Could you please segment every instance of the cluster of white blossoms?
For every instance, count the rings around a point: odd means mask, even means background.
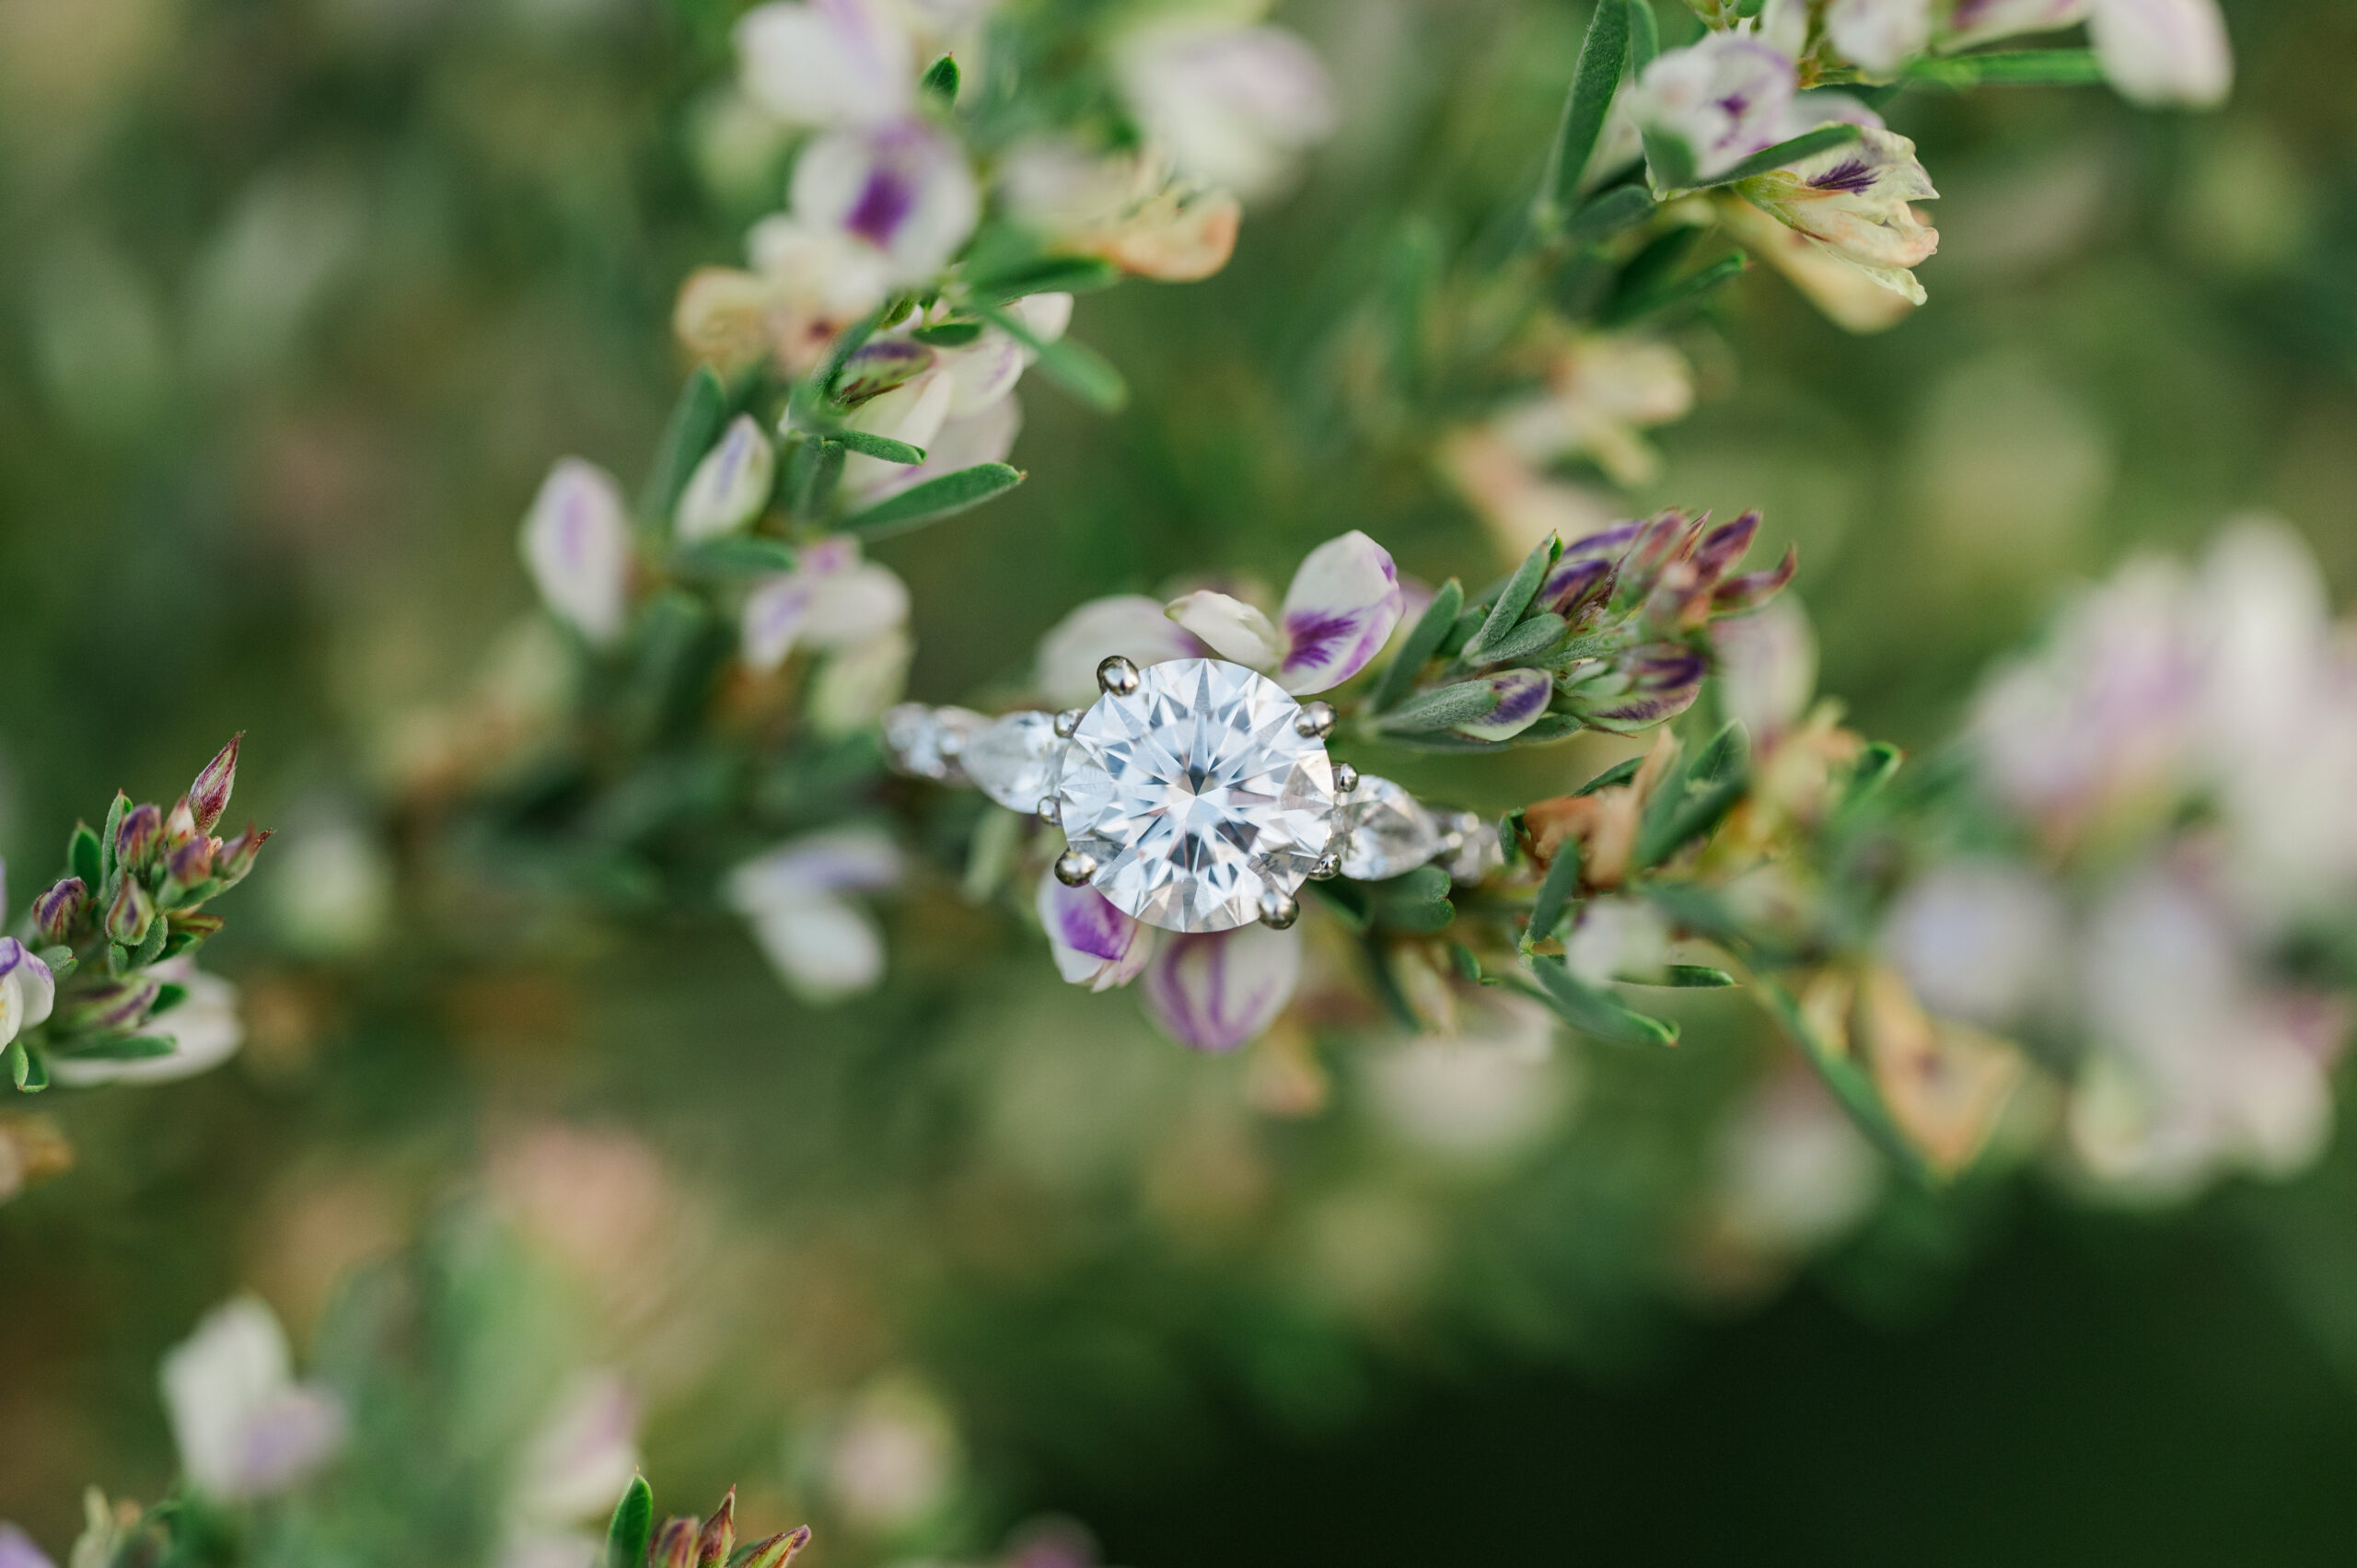
[[[2304,545],[2282,525],[2247,521],[2228,530],[2198,565],[2139,559],[2071,605],[2039,653],[2000,668],[1980,694],[1968,731],[1968,748],[1986,791],[2023,829],[2020,854],[1954,854],[1910,887],[1890,916],[1885,942],[1895,962],[1933,1012],[2024,1038],[2070,1038],[2083,1048],[2066,1060],[2069,1145],[2089,1176],[2125,1191],[2170,1197],[2234,1169],[2282,1174],[2318,1153],[2331,1124],[2329,1072],[2351,1024],[2351,1002],[2329,961],[2296,967],[2287,958],[2345,951],[2347,912],[2357,895],[2357,643],[2330,619],[2322,581]]]

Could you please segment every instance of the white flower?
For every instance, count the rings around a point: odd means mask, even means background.
[[[790,188],[790,209],[798,222],[847,235],[869,248],[888,285],[923,283],[936,275],[972,232],[980,214],[980,193],[958,145],[921,119],[910,118],[871,128],[831,132],[807,146],[795,163]]]
[[[1119,595],[1088,601],[1072,610],[1044,635],[1037,654],[1034,680],[1042,698],[1051,707],[1086,706],[1099,695],[1096,671],[1102,659],[1119,653],[1142,668],[1169,659],[1202,656],[1203,645],[1170,620],[1162,602],[1143,595]]]
[[[1995,862],[1953,861],[1934,868],[1910,887],[1892,910],[1882,935],[1884,949],[1920,998],[1933,1013],[2002,1030],[2017,1026],[2066,970],[2065,912],[2054,890],[2027,869]]]
[[[877,124],[900,117],[913,105],[918,66],[912,39],[890,0],[811,0],[808,4],[774,3],[757,6],[737,20],[735,36],[745,90],[753,102],[789,122],[828,126]]]
[[[579,459],[564,459],[554,466],[538,493],[521,529],[520,543],[525,562],[547,607],[594,644],[609,645],[619,639],[627,621],[633,548],[628,515],[619,486],[608,472]]]
[[[2210,108],[2223,102],[2232,88],[2234,66],[2231,45],[2216,0],[1957,0],[1949,21],[1947,45],[1956,49],[2014,34],[2054,29],[2084,21],[2106,76],[2123,96],[2146,105]]]
[[[900,853],[888,835],[872,828],[846,827],[805,834],[732,871],[723,889],[725,901],[752,923],[758,942],[787,986],[805,1000],[818,1005],[841,1000],[873,986],[882,976],[885,960],[882,935],[867,912],[843,894],[890,888],[902,877]]]
[[[1225,931],[1196,934],[1164,933],[1145,970],[1143,994],[1149,1018],[1175,1042],[1201,1051],[1228,1051],[1250,1042],[1267,1030],[1290,1002],[1299,980],[1303,959],[1303,937],[1298,926],[1279,930],[1257,923]]]
[[[1864,334],[1889,330],[1910,314],[1916,303],[1910,295],[1891,288],[1835,253],[1830,248],[1738,198],[1723,197],[1716,205],[1722,223],[1747,251],[1777,269],[1827,318],[1846,331]]]
[[[577,1568],[595,1560],[601,1539],[582,1527],[601,1522],[638,1469],[636,1402],[616,1375],[603,1371],[582,1374],[573,1380],[527,1444],[506,1493],[506,1538],[500,1551],[499,1568]]]
[[[1664,52],[1648,66],[1629,99],[1630,112],[1643,132],[1657,185],[1666,190],[1711,181],[1746,159],[1788,137],[1787,113],[1797,87],[1794,60],[1748,34],[1713,32],[1690,47]]]
[[[1664,918],[1652,903],[1615,894],[1591,898],[1582,906],[1578,924],[1563,943],[1566,968],[1592,987],[1603,988],[1621,980],[1643,981],[1659,978],[1670,957],[1670,933]]]
[[[1756,611],[1713,621],[1709,629],[1717,655],[1716,674],[1721,709],[1728,718],[1743,723],[1757,750],[1771,750],[1803,718],[1817,687],[1817,652],[1814,633],[1805,611],[1792,595],[1781,595]]]
[[[1693,371],[1686,356],[1669,344],[1639,334],[1596,334],[1578,337],[1552,359],[1545,394],[1506,406],[1492,424],[1496,433],[1526,463],[1544,467],[1570,456],[1588,456],[1615,483],[1630,488],[1650,483],[1658,474],[1659,458],[1637,432],[1685,417],[1693,402]]]
[[[295,1381],[286,1337],[268,1306],[250,1295],[232,1301],[205,1318],[192,1336],[168,1354],[161,1372],[163,1391],[186,1478],[196,1490],[219,1501],[233,1502],[270,1495],[297,1484],[325,1465],[343,1446],[347,1423],[340,1400],[322,1388]]]
[[[1726,1123],[1720,1142],[1717,1185],[1720,1217],[1734,1239],[1751,1251],[1774,1257],[1805,1252],[1836,1239],[1869,1210],[1880,1186],[1882,1167],[1871,1147],[1815,1077],[1798,1072],[1778,1076],[1749,1098]]]
[[[674,331],[685,347],[726,376],[733,376],[767,358],[788,376],[801,376],[820,363],[842,331],[880,303],[889,287],[886,260],[870,243],[841,230],[775,213],[756,224],[747,238],[752,271],[714,267],[698,270],[683,285],[673,316]]]
[[[1830,0],[1824,13],[1824,27],[1835,48],[1846,58],[1875,76],[1887,76],[1929,45],[1933,26],[1933,0]]]
[[[1216,17],[1183,16],[1154,19],[1132,29],[1114,45],[1115,66],[1122,87],[1149,138],[1167,152],[1177,169],[1250,200],[1271,193],[1290,180],[1298,155],[1331,134],[1337,119],[1332,87],[1321,61],[1296,35],[1272,26],[1238,27]]]
[[[853,1519],[870,1528],[903,1528],[931,1514],[943,1501],[957,1472],[960,1458],[955,1427],[947,1411],[927,1389],[905,1379],[889,1379],[863,1395],[833,1437],[826,1461],[826,1481],[837,1504]]]
[[[1044,873],[1035,895],[1035,906],[1061,975],[1069,983],[1085,984],[1097,993],[1127,984],[1140,973],[1154,951],[1157,932],[1118,910],[1091,886],[1066,887],[1051,871]]]
[[[774,672],[798,645],[830,652],[872,643],[900,629],[906,621],[910,601],[905,585],[886,567],[862,561],[855,538],[835,534],[800,547],[795,570],[762,579],[749,597],[742,616],[741,633],[744,660],[758,673]]]
[[[1872,124],[1860,125],[1858,140],[1818,152],[1786,168],[1740,181],[1737,189],[1743,198],[1820,245],[1830,254],[1911,303],[1922,304],[1925,294],[1911,271],[1937,250],[1938,235],[1909,203],[1937,195],[1909,139]]]
[[[999,189],[1011,213],[1061,250],[1100,257],[1130,273],[1168,282],[1198,281],[1220,271],[1232,253],[1240,221],[1241,206],[1234,193],[1174,175],[1164,156],[1151,148],[1122,154],[1097,154],[1066,138],[1042,135],[1016,145],[999,163]]]
[[[174,1049],[167,1055],[118,1062],[74,1055],[53,1056],[49,1063],[52,1078],[64,1086],[87,1086],[103,1084],[154,1084],[177,1081],[215,1069],[234,1055],[245,1040],[236,984],[197,970],[188,955],[153,965],[144,973],[184,991],[183,998],[169,1009],[154,1015],[139,1028],[142,1035],[169,1040]]]
[[[691,541],[730,534],[749,525],[766,508],[774,479],[774,452],[758,423],[749,415],[740,414],[726,427],[720,439],[701,460],[683,489],[673,516],[678,537]]]
[[[904,630],[896,628],[837,652],[819,667],[808,691],[807,714],[814,731],[825,736],[844,736],[872,727],[903,695],[907,672],[913,656],[914,642]]]
[[[22,1029],[40,1025],[49,1017],[54,1003],[55,981],[46,963],[16,937],[0,937],[0,1047],[11,1042]]]
[[[1271,673],[1285,690],[1299,696],[1330,690],[1355,676],[1381,652],[1401,617],[1403,599],[1390,554],[1362,531],[1353,530],[1319,545],[1304,559],[1290,586],[1276,622],[1257,607],[1225,593],[1201,589],[1169,603],[1167,615],[1223,657]]]

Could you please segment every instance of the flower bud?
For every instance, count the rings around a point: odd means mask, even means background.
[[[262,845],[273,834],[273,830],[258,829],[250,821],[245,830],[235,838],[220,843],[213,854],[213,874],[220,877],[225,887],[236,884],[250,872]]]
[[[154,804],[141,804],[125,814],[118,826],[115,850],[117,865],[135,870],[144,868],[162,840],[163,815]]]
[[[714,1514],[705,1522],[696,1539],[694,1563],[696,1568],[725,1568],[734,1546],[734,1513],[735,1491],[732,1487]]]
[[[105,982],[77,995],[64,1019],[71,1028],[124,1031],[137,1028],[160,995],[162,982],[150,973]]]
[[[228,806],[234,784],[242,735],[239,731],[196,776],[186,797],[192,813],[196,832],[210,833]]]
[[[190,797],[184,795],[164,817],[161,842],[166,856],[200,836],[194,821]]]
[[[44,943],[51,945],[70,944],[74,931],[89,905],[89,890],[81,878],[69,877],[58,882],[35,900],[33,911],[34,923]]]
[[[739,1568],[787,1568],[795,1555],[807,1545],[811,1538],[811,1529],[806,1525],[767,1539],[751,1547]]]
[[[215,860],[215,841],[200,835],[169,851],[167,860],[168,876],[172,886],[184,889],[192,888],[204,881],[211,876]]]
[[[110,940],[127,947],[135,947],[145,938],[156,912],[152,899],[136,877],[126,875],[121,877],[116,895],[105,916],[105,932]]]
[[[739,415],[725,431],[719,442],[699,461],[674,509],[675,532],[681,540],[692,541],[731,534],[749,524],[767,506],[774,481],[774,452],[760,426],[749,415]]]
[[[224,918],[216,914],[187,910],[168,911],[166,917],[174,934],[190,936],[192,941],[201,941],[217,934],[225,924]]]
[[[1666,642],[1641,645],[1616,656],[1595,674],[1574,682],[1567,692],[1571,711],[1591,726],[1632,734],[1673,718],[1694,703],[1710,668],[1705,655],[1683,643]]]
[[[692,1517],[681,1516],[669,1519],[659,1529],[650,1548],[646,1568],[694,1568],[698,1522]]]

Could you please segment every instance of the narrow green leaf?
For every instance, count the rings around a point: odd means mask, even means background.
[[[158,1016],[180,1005],[187,998],[188,991],[185,986],[175,982],[167,982],[160,987],[156,999],[149,1008],[149,1016]]]
[[[946,106],[954,106],[958,97],[962,75],[953,56],[944,54],[927,69],[921,79],[921,89]]]
[[[821,400],[831,400],[845,366],[852,355],[865,343],[882,323],[885,310],[891,307],[888,301],[859,321],[847,328],[838,335],[822,367],[807,384],[815,389]]]
[[[170,1037],[147,1035],[133,1036],[116,1034],[87,1037],[75,1040],[60,1053],[85,1060],[115,1061],[150,1060],[171,1055],[178,1050],[177,1041]]]
[[[957,470],[910,488],[847,519],[843,528],[870,538],[882,537],[923,526],[978,505],[1023,482],[1024,473],[1004,463],[988,463]]]
[[[151,920],[146,934],[137,947],[131,968],[143,968],[157,961],[169,935],[168,923],[159,914]]]
[[[1373,923],[1384,929],[1426,935],[1446,928],[1454,920],[1455,911],[1447,897],[1451,883],[1443,867],[1427,865],[1373,886]]]
[[[1505,741],[1492,744],[1519,748],[1550,743],[1570,738],[1583,731],[1585,727],[1580,720],[1573,715],[1561,714],[1546,714]]]
[[[20,1040],[11,1043],[18,1052],[23,1070],[18,1074],[12,1064],[11,1074],[18,1088],[26,1094],[40,1094],[52,1085],[44,1053]]]
[[[1540,663],[1566,633],[1567,624],[1561,615],[1543,610],[1525,620],[1493,645],[1483,646],[1477,656],[1469,656],[1466,662],[1479,668],[1503,665],[1526,665]]]
[[[1713,830],[1749,787],[1747,739],[1738,723],[1726,726],[1691,765],[1666,783],[1647,805],[1631,861],[1642,869],[1662,863],[1691,841]]]
[[[18,1091],[31,1092],[28,1086],[31,1074],[32,1065],[28,1046],[20,1040],[12,1040],[4,1048],[0,1048],[0,1060],[6,1063],[11,1082]]]
[[[1097,352],[1067,337],[1042,339],[1017,316],[996,306],[979,306],[977,313],[1034,351],[1039,369],[1093,409],[1108,414],[1119,412],[1127,402],[1128,389],[1119,371]]]
[[[1819,126],[1754,155],[1709,180],[1712,186],[1722,186],[1776,170],[1812,156],[1861,139],[1862,128],[1847,122]]]
[[[840,443],[849,450],[890,462],[909,466],[919,466],[925,460],[925,450],[911,444],[850,428],[833,432],[830,438]]]
[[[1689,190],[1698,185],[1700,177],[1692,147],[1682,138],[1671,133],[1648,128],[1642,134],[1643,145],[1654,186],[1666,192]]]
[[[951,321],[914,330],[909,334],[912,339],[931,346],[955,348],[969,346],[978,339],[982,330],[981,323],[975,321]]]
[[[101,854],[99,835],[85,823],[79,821],[69,841],[67,862],[71,874],[80,878],[94,898],[104,880],[104,859]]]
[[[1631,80],[1642,76],[1660,52],[1658,23],[1650,0],[1630,0],[1630,33],[1629,54]]]
[[[1479,957],[1467,946],[1460,942],[1452,942],[1449,947],[1452,966],[1458,978],[1467,983],[1480,983],[1484,977]]]
[[[1595,243],[1651,218],[1657,206],[1649,192],[1638,184],[1624,184],[1603,192],[1575,213],[1564,227],[1565,238],[1579,243]]]
[[[1560,553],[1561,542],[1551,533],[1534,547],[1506,582],[1477,633],[1468,643],[1461,656],[1469,663],[1480,657],[1485,648],[1497,645],[1519,624]]]
[[[1538,224],[1542,232],[1556,229],[1577,199],[1579,183],[1600,135],[1626,61],[1630,26],[1629,7],[1620,0],[1598,0],[1582,44],[1559,126],[1545,171],[1537,204]]]
[[[1452,628],[1462,607],[1463,588],[1454,576],[1443,584],[1386,670],[1370,701],[1371,709],[1378,714],[1397,703],[1409,690],[1419,671],[1436,653]]]
[[[1709,966],[1684,964],[1666,965],[1662,980],[1643,982],[1676,988],[1691,988],[1713,989],[1732,987],[1737,983],[1734,977],[1725,970]]]
[[[764,536],[746,535],[708,539],[675,551],[669,560],[673,570],[680,575],[703,579],[729,579],[792,571],[797,559],[794,549],[784,541]]]
[[[789,459],[787,481],[791,509],[796,517],[807,522],[819,522],[832,500],[842,474],[846,449],[839,441],[819,437],[798,445]]]
[[[1609,325],[1624,325],[1667,311],[1703,296],[1747,270],[1750,261],[1738,251],[1657,290],[1608,307],[1602,318]]]
[[[1946,59],[1921,59],[1905,68],[1906,78],[1954,88],[1990,85],[2084,85],[2104,80],[2101,63],[2092,49],[2049,49],[1970,54]]]
[[[651,1489],[643,1475],[634,1475],[614,1511],[610,1522],[604,1562],[605,1568],[643,1568],[653,1527],[653,1503]]]
[[[725,387],[711,367],[700,365],[690,376],[666,424],[640,499],[640,517],[652,520],[668,519],[697,464],[715,442],[725,423],[727,398]]]
[[[1552,935],[1576,892],[1583,860],[1576,842],[1566,838],[1539,884],[1528,918],[1525,939],[1527,945],[1544,941]]]
[[[1377,719],[1376,726],[1380,730],[1405,735],[1414,735],[1446,729],[1455,725],[1487,715],[1497,704],[1498,695],[1486,679],[1462,682],[1411,697]]]
[[[1601,772],[1573,792],[1574,797],[1590,796],[1603,789],[1626,784],[1632,779],[1643,765],[1643,757],[1631,757]]]
[[[1927,1188],[1943,1184],[1910,1141],[1898,1128],[1872,1082],[1855,1061],[1831,1048],[1811,1028],[1794,996],[1775,978],[1753,970],[1753,990],[1786,1034],[1799,1048],[1861,1130],[1896,1165]]]
[[[95,883],[92,896],[110,900],[113,892],[111,883],[116,865],[116,849],[119,840],[121,824],[131,805],[127,795],[119,790],[110,806],[100,840],[102,881],[110,884],[101,890]]]
[[[1562,959],[1544,956],[1527,958],[1527,968],[1538,982],[1538,997],[1575,1029],[1612,1041],[1641,1046],[1674,1046],[1678,1040],[1676,1025],[1634,1011],[1573,975]]]
[[[1876,742],[1869,745],[1863,750],[1838,809],[1847,811],[1864,804],[1877,795],[1896,773],[1903,759],[1903,752],[1888,743]]]
[[[1076,294],[1097,292],[1119,283],[1121,273],[1111,263],[1094,256],[1049,255],[1033,258],[969,284],[973,295],[997,304],[1031,295],[1056,292]]]

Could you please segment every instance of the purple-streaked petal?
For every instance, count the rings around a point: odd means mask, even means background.
[[[1489,678],[1487,682],[1495,695],[1495,705],[1483,717],[1454,726],[1455,732],[1478,740],[1503,741],[1521,733],[1546,713],[1553,691],[1553,678],[1545,671],[1527,668],[1507,670]]]
[[[867,131],[831,133],[805,148],[795,167],[790,197],[793,215],[800,221],[846,233],[883,259],[888,283],[921,284],[935,276],[971,233],[981,211],[980,193],[961,147],[923,120],[908,119]]]
[[[1713,584],[1747,552],[1761,521],[1761,514],[1755,510],[1747,512],[1732,522],[1710,529],[1701,536],[1690,559],[1702,582]]]
[[[321,1469],[343,1449],[348,1432],[348,1421],[342,1401],[325,1388],[301,1383],[285,1388],[252,1414],[240,1434],[236,1497],[267,1496],[288,1489]]]
[[[1630,732],[1654,726],[1685,711],[1698,697],[1710,665],[1703,654],[1681,643],[1664,643],[1637,649],[1615,661],[1620,690],[1578,706],[1581,718],[1596,727]]]
[[[1165,1034],[1183,1046],[1223,1052],[1243,1046],[1266,1030],[1288,1004],[1298,983],[1304,946],[1298,927],[1282,931],[1256,923],[1223,933],[1168,935],[1146,971],[1143,995],[1150,1016]]]
[[[1196,637],[1219,656],[1262,671],[1276,668],[1286,653],[1285,641],[1265,613],[1258,608],[1228,595],[1210,590],[1199,590],[1171,601],[1165,610],[1170,620]]]
[[[1797,569],[1797,548],[1789,544],[1778,565],[1769,570],[1724,578],[1713,593],[1712,607],[1714,613],[1723,615],[1742,613],[1765,604],[1791,582]]]
[[[723,890],[726,901],[740,912],[749,914],[797,902],[809,893],[882,889],[897,885],[903,873],[903,858],[889,834],[872,827],[849,826],[820,830],[792,839],[731,872]]]
[[[751,522],[767,506],[774,477],[774,452],[760,425],[750,415],[738,415],[725,430],[721,438],[700,461],[682,492],[673,513],[677,537],[691,541],[729,534]]]
[[[1570,540],[1565,544],[1557,567],[1559,571],[1574,563],[1591,559],[1618,563],[1649,525],[1644,519],[1629,519],[1613,523],[1590,533]]]
[[[1565,557],[1545,581],[1538,596],[1538,604],[1574,622],[1600,609],[1610,599],[1618,573],[1613,560],[1589,557],[1575,560]]]
[[[1403,600],[1394,563],[1387,552],[1362,531],[1353,530],[1316,548],[1303,562],[1289,588],[1279,618],[1287,647],[1278,671],[1279,683],[1295,695],[1328,691],[1354,676],[1378,655],[1401,618]]]
[[[594,644],[608,645],[619,638],[627,619],[632,550],[631,530],[620,488],[608,472],[579,459],[560,459],[542,484],[522,526],[520,543],[525,562],[547,607]]]
[[[904,339],[873,339],[848,356],[836,386],[836,398],[844,404],[858,405],[902,385],[935,367],[938,355],[929,346]]]
[[[1092,887],[1067,888],[1050,872],[1043,874],[1034,902],[1059,971],[1064,980],[1099,992],[1127,984],[1143,970],[1155,949],[1156,933],[1115,908]]]
[[[1746,34],[1710,33],[1692,47],[1665,52],[1648,66],[1629,99],[1630,112],[1648,136],[1680,141],[1689,150],[1697,178],[1709,180],[1777,142],[1796,88],[1794,62],[1779,52]]]
[[[764,910],[751,916],[752,934],[779,977],[795,994],[813,1005],[838,1002],[869,989],[882,978],[886,958],[882,935],[866,912],[833,894],[810,890],[797,902]]]
[[[767,674],[780,668],[789,656],[808,618],[816,579],[797,571],[763,579],[749,595],[741,615],[740,637],[745,663],[758,673]]]
[[[1103,658],[1117,654],[1128,657],[1142,668],[1169,659],[1202,656],[1202,644],[1167,617],[1163,602],[1143,595],[1119,595],[1088,601],[1069,613],[1043,637],[1037,656],[1035,678],[1040,695],[1051,707],[1086,706],[1099,695],[1096,672]]]

